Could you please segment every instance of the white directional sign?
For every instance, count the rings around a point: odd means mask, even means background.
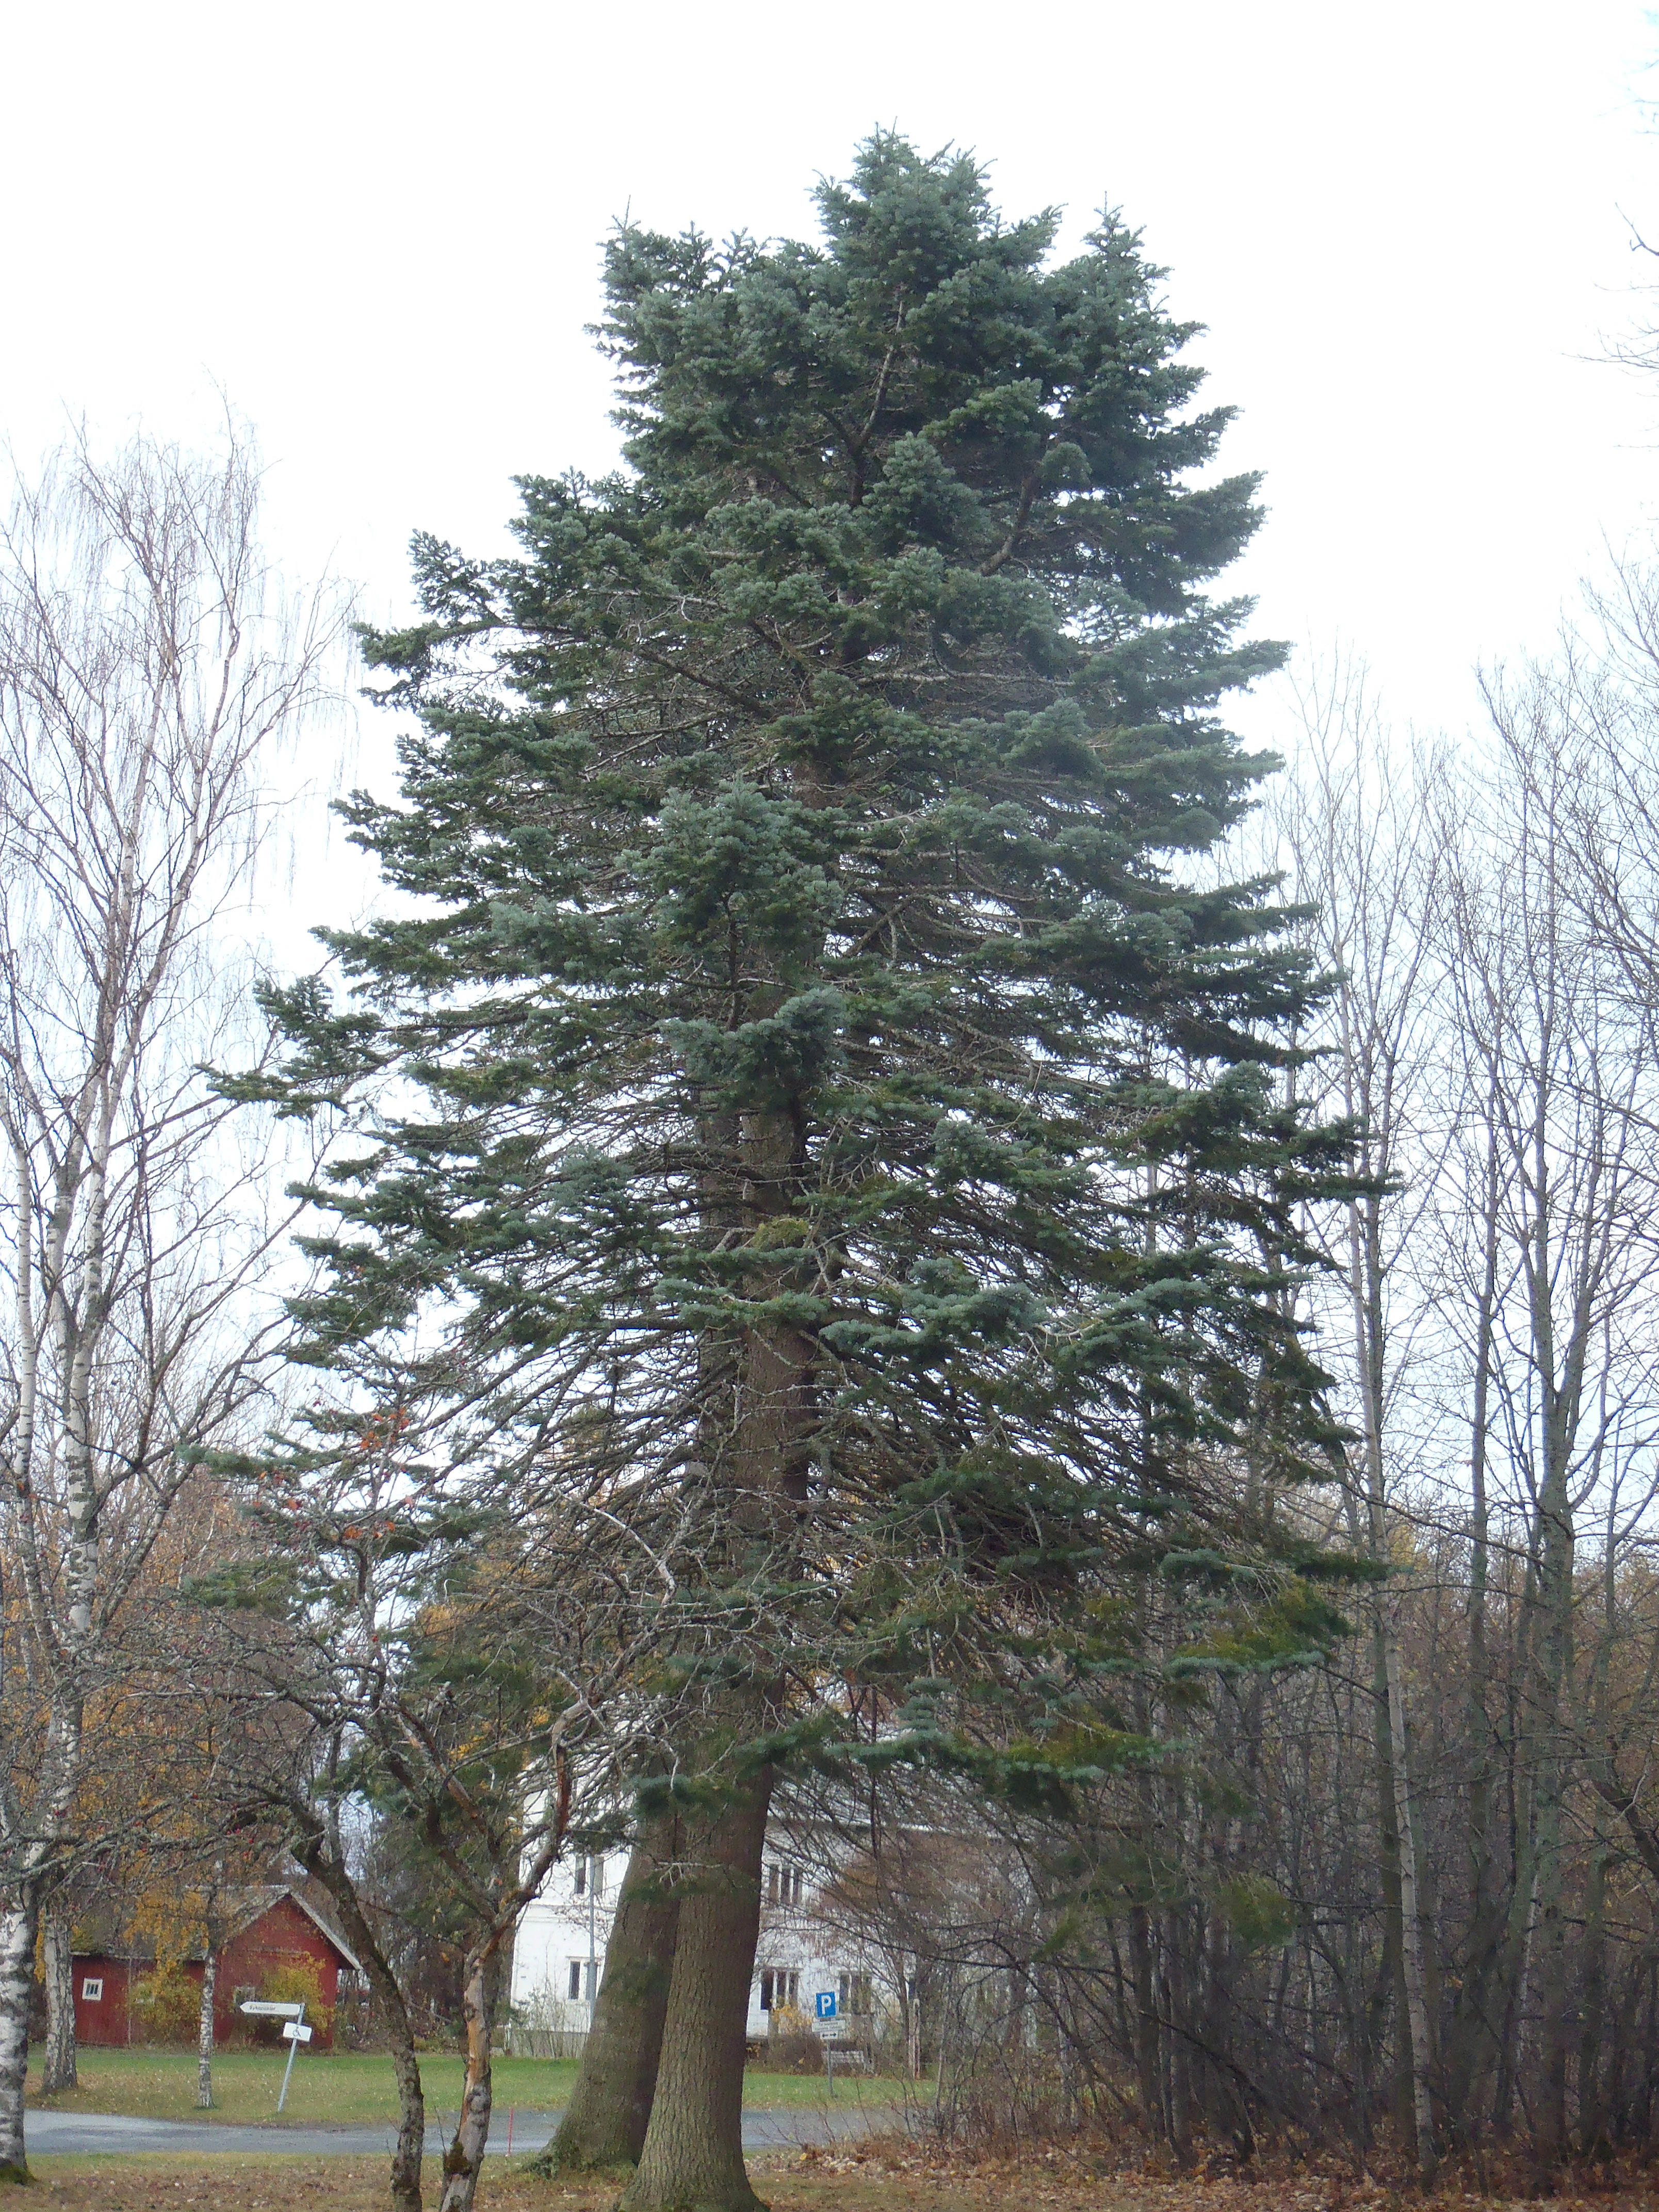
[[[284,2025],[282,2033],[283,2039],[296,2043],[307,2043],[313,2039],[313,2030],[312,2027],[290,2021]]]
[[[249,1999],[241,2001],[239,2008],[242,2014],[258,2017],[278,2018],[291,2021],[297,2021],[302,2016],[305,2008],[303,2003]]]

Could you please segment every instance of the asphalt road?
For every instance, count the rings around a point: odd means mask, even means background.
[[[25,2137],[29,2154],[258,2154],[373,2155],[391,2151],[396,2130],[387,2126],[316,2127],[176,2121],[79,2112],[29,2112]],[[795,2148],[857,2136],[877,2124],[877,2114],[846,2093],[846,2110],[834,2113],[801,2108],[744,2111],[743,2141],[745,2150]],[[562,2114],[558,2110],[514,2115],[512,2147],[514,2156],[538,2149],[548,2141]],[[499,2108],[494,2116],[489,2150],[500,2154],[507,2148],[507,2112]],[[427,2149],[441,2153],[451,2138],[448,2126],[438,2119],[428,2126]]]

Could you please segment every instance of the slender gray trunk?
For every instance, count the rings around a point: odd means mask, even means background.
[[[1563,1820],[1566,1778],[1561,1737],[1561,1700],[1571,1666],[1572,1539],[1565,1480],[1541,1512],[1545,1519],[1540,1579],[1543,1632],[1539,1643],[1540,1667],[1534,1698],[1537,1724],[1534,1843],[1537,1888],[1535,1954],[1540,2001],[1540,2074],[1537,2089],[1535,2131],[1540,2162],[1547,2166],[1559,2160],[1567,2145],[1566,2100],[1568,2064],[1567,1978]]]
[[[1406,2090],[1419,2172],[1426,2183],[1437,2164],[1430,2092],[1431,2063],[1418,1859],[1407,1760],[1403,1683],[1396,1630],[1386,1601],[1379,1598],[1375,1613],[1375,1662],[1382,1695],[1377,1731],[1385,1891],[1396,1960],[1401,2086]],[[1357,1362],[1360,1374],[1366,1477],[1367,1529],[1372,1557],[1382,1564],[1388,1558],[1386,1479],[1382,1434],[1386,1401],[1386,1331],[1381,1200],[1370,1194],[1350,1207],[1351,1286]]]
[[[1598,1821],[1586,1887],[1583,1942],[1585,1957],[1583,2004],[1577,2061],[1577,2143],[1582,2155],[1595,2157],[1608,2148],[1606,2103],[1601,2092],[1601,2060],[1607,2009],[1606,1944],[1606,1908],[1608,1850]]]
[[[301,1838],[295,1849],[306,1870],[325,1887],[340,1917],[342,1929],[362,1962],[380,2013],[382,2030],[390,2047],[398,2100],[399,2124],[390,2168],[390,2198],[393,2212],[422,2212],[422,2172],[426,2127],[423,2087],[410,2021],[401,1988],[362,1907],[349,1874],[326,1848],[323,1837],[314,1833]]]
[[[1410,1790],[1406,1716],[1398,1644],[1390,1622],[1383,1621],[1382,1650],[1389,1703],[1396,1827],[1400,1844],[1401,1936],[1409,2040],[1413,2122],[1419,2174],[1425,2185],[1431,2180],[1437,2163],[1431,2094],[1431,2057],[1418,1861]]]
[[[1504,1923],[1492,1848],[1493,1739],[1487,1706],[1490,1676],[1487,1610],[1490,1565],[1490,1512],[1487,1482],[1487,1440],[1493,1364],[1494,1316],[1497,1301],[1499,1167],[1495,1127],[1488,1133],[1484,1180],[1482,1275],[1477,1314],[1474,1378],[1470,1437],[1471,1507],[1469,1577],[1467,1604],[1468,1668],[1465,1703],[1468,1769],[1467,1844],[1471,1907],[1468,1961],[1454,2002],[1446,2069],[1449,2124],[1460,2141],[1474,2141],[1480,2124],[1480,2092],[1488,2087],[1497,2052],[1490,2017],[1492,1988]]]
[[[463,2000],[466,2051],[465,2086],[456,2130],[445,2156],[439,2212],[471,2212],[489,2136],[493,2106],[492,2044],[501,1985],[502,1930],[497,1928],[470,1948],[465,1965]]]

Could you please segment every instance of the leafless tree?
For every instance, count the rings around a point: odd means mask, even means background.
[[[684,1700],[659,1678],[668,1644],[697,1632],[662,1556],[660,1500],[642,1484],[592,1495],[580,1454],[564,1451],[498,1468],[485,1455],[456,1465],[446,1457],[447,1423],[426,1430],[406,1405],[312,1413],[336,1442],[329,1449],[269,1449],[251,1458],[241,1571],[225,1576],[216,1607],[196,1607],[191,1633],[204,1639],[181,1670],[181,1693],[219,1698],[234,1747],[223,1790],[229,1827],[247,1822],[274,1834],[331,1899],[371,1982],[398,2081],[400,2115],[390,2179],[394,2206],[419,2209],[426,2113],[412,2004],[399,1972],[395,1918],[362,1841],[373,1824],[392,1861],[410,1871],[423,1917],[440,1917],[462,1953],[459,2027],[466,2053],[466,2088],[442,2167],[441,2212],[470,2212],[488,2142],[493,2098],[491,2055],[518,1921],[563,1851],[626,1832],[637,1774],[664,1765]],[[725,1626],[716,1607],[702,1629],[712,1637]]]
[[[1444,896],[1448,764],[1443,751],[1406,750],[1386,724],[1361,666],[1337,661],[1315,672],[1297,694],[1301,740],[1271,811],[1281,851],[1290,859],[1297,896],[1310,908],[1305,931],[1334,986],[1322,1012],[1316,1067],[1326,1085],[1317,1106],[1354,1129],[1357,1191],[1335,1217],[1317,1218],[1343,1297],[1326,1302],[1321,1350],[1345,1374],[1359,1439],[1344,1504],[1351,1540],[1382,1568],[1389,1565],[1389,1510],[1413,1441],[1405,1407],[1413,1364],[1430,1329],[1433,1298],[1421,1264],[1422,1231],[1445,1160],[1449,1124],[1438,1074],[1447,1042],[1437,988],[1436,912]],[[1382,1867],[1389,1951],[1402,2027],[1402,2063],[1419,2173],[1431,2179],[1437,2160],[1431,2094],[1431,1982],[1433,1929],[1425,1930],[1396,1595],[1384,1589],[1370,1605]]]
[[[258,475],[248,441],[233,425],[219,459],[204,460],[139,436],[106,462],[80,436],[14,495],[0,535],[0,1127],[7,1157],[0,1373],[7,1642],[0,1742],[0,2171],[21,2171],[27,2015],[39,1917],[88,1840],[78,1802],[89,1715],[118,1661],[123,1611],[198,1451],[234,1434],[267,1383],[275,1324],[260,1289],[288,1225],[260,1126],[216,1099],[202,1066],[246,1035],[251,975],[234,927],[270,821],[276,750],[324,697],[339,615],[326,594],[287,605],[264,565],[258,537]],[[53,1944],[58,2015],[66,2002],[67,1946]]]
[[[1297,1081],[1305,1097],[1354,1128],[1358,1188],[1310,1213],[1327,1266],[1307,1283],[1307,1321],[1349,1437],[1329,1486],[1288,1502],[1316,1547],[1341,1541],[1384,1577],[1356,1601],[1359,1632],[1317,1668],[1226,1681],[1146,1720],[1170,1753],[1080,1795],[1066,1823],[958,1803],[948,1822],[975,1860],[1014,1869],[982,1899],[954,1877],[907,1936],[917,1961],[986,1991],[1040,1990],[1055,2026],[1053,2066],[1025,2028],[1018,2066],[998,2062],[977,2028],[951,2061],[1001,2126],[1079,2108],[1139,2120],[1186,2157],[1205,2139],[1246,2156],[1257,2133],[1347,2134],[1357,2163],[1519,2155],[1539,2168],[1643,2150],[1659,2120],[1659,1402],[1653,1382],[1659,1129],[1659,592],[1627,574],[1605,630],[1487,687],[1489,723],[1460,753],[1394,738],[1351,669],[1322,678],[1302,696],[1291,768],[1266,828],[1331,986]],[[940,1826],[893,1781],[884,1826]],[[1148,1618],[1148,1646],[1180,1655],[1185,1629],[1171,1596],[1168,1628]]]

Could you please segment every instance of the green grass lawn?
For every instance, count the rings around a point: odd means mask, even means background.
[[[282,2051],[235,2051],[218,2053],[214,2061],[215,2108],[210,2115],[196,2110],[197,2057],[192,2051],[160,2049],[84,2050],[78,2056],[79,2087],[46,2100],[36,2092],[40,2051],[31,2052],[29,2103],[32,2106],[166,2118],[272,2122],[285,2055]],[[283,2118],[285,2123],[343,2124],[396,2121],[397,2099],[390,2058],[381,2054],[307,2052],[298,2053]],[[496,2059],[492,2075],[496,2114],[504,2122],[507,2110],[542,2111],[563,2106],[576,2071],[574,2062],[510,2057]],[[815,2106],[825,2098],[823,2077],[749,2069],[745,2082],[744,2106],[763,2108]],[[454,2116],[462,2089],[463,2062],[459,2056],[434,2051],[421,2057],[428,2115],[434,2120]],[[901,2102],[902,2084],[840,2076],[834,2086],[836,2104]]]

